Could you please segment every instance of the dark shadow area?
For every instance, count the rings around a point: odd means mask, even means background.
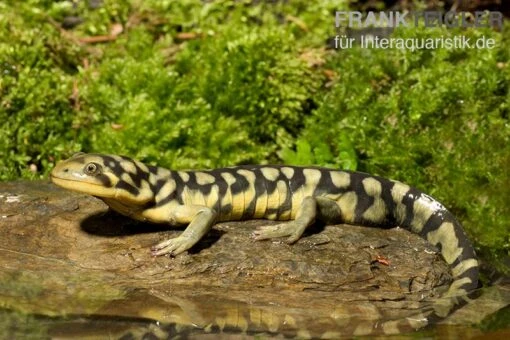
[[[188,251],[189,254],[196,254],[210,247],[218,241],[225,233],[224,231],[219,230],[215,229],[211,229],[201,240],[190,249]]]
[[[87,233],[99,236],[110,237],[128,236],[130,235],[148,233],[153,233],[167,231],[175,228],[162,224],[156,224],[140,222],[129,218],[110,210],[109,211],[91,215],[84,219],[80,225],[81,229]],[[184,228],[178,228],[179,230]]]
[[[312,224],[312,225],[305,229],[304,234],[303,232],[302,238],[323,232],[325,228],[328,224],[322,221],[316,221],[316,222]]]
[[[181,232],[186,228],[182,226],[175,227],[170,225],[142,222],[131,219],[112,210],[91,215],[84,219],[80,225],[80,229],[89,234],[105,237],[119,237],[139,234],[167,232],[173,230]],[[191,254],[199,253],[201,250],[206,249],[219,240],[224,233],[223,231],[212,229],[193,247],[188,252]]]

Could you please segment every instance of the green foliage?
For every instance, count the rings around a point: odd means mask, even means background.
[[[302,138],[298,138],[296,142],[296,150],[294,151],[288,147],[284,147],[279,154],[280,158],[287,164],[296,165],[313,165],[318,164],[325,166],[333,167],[337,166],[343,169],[350,170],[356,170],[358,161],[355,148],[347,135],[343,133],[340,133],[336,140],[336,144],[338,153],[335,156],[331,151],[330,146],[320,138],[320,135],[314,135],[319,138],[315,138],[310,142],[306,139]]]
[[[16,16],[9,7],[0,13],[0,71],[2,75],[0,79],[0,120],[2,124],[0,131],[0,179],[12,178],[22,174],[28,177],[34,177],[27,169],[27,164],[38,164],[47,169],[49,159],[55,152],[62,151],[65,143],[73,144],[73,136],[66,126],[72,119],[72,107],[69,97],[72,86],[70,75],[75,72],[79,57],[79,50],[74,46],[60,39],[58,32],[35,11],[27,11],[27,17]]]

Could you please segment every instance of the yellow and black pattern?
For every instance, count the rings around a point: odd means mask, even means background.
[[[454,280],[447,294],[447,303],[438,304],[430,314],[423,317],[428,320],[445,316],[464,303],[463,297],[478,286],[478,264],[475,253],[459,222],[441,203],[416,189],[399,182],[358,172],[352,172],[315,167],[277,166],[243,166],[201,171],[174,171],[152,166],[121,156],[80,153],[58,164],[51,174],[52,181],[59,186],[98,197],[116,211],[138,220],[173,225],[189,225],[180,236],[164,241],[152,248],[153,255],[178,254],[190,248],[200,240],[216,222],[252,219],[265,219],[287,221],[280,224],[260,228],[254,232],[254,239],[259,240],[286,236],[289,243],[297,241],[308,226],[318,220],[328,223],[346,223],[385,227],[400,226],[418,234],[440,249],[445,260],[451,267]],[[416,327],[423,326],[423,320],[416,320]],[[387,328],[401,326],[387,324]]]

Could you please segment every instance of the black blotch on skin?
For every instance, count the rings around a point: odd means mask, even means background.
[[[385,219],[385,221],[381,221],[381,223],[389,227],[393,227],[397,225],[397,222],[394,216],[395,216],[396,205],[391,194],[391,191],[395,183],[386,179],[377,177],[377,179],[381,184],[382,189],[381,194],[381,198],[385,204],[387,208],[387,213]]]
[[[209,195],[212,189],[213,184],[209,184],[201,185],[197,183],[197,177],[195,172],[191,171],[186,173],[190,176],[189,180],[185,183],[181,180],[182,181],[184,186],[185,186],[191,191],[197,191],[204,195],[204,196]],[[205,171],[204,171],[202,172],[209,173]]]
[[[319,169],[321,172],[321,177],[318,184],[316,191],[316,194],[319,195],[323,193],[336,194],[343,193],[349,190],[347,189],[349,188],[340,188],[333,184],[333,182],[331,178],[331,174],[337,172],[344,172],[342,171],[338,171],[326,169]]]
[[[128,172],[129,176],[137,188],[141,187],[142,181],[144,181],[148,182],[149,178],[149,173],[140,168],[136,163],[132,162],[131,163],[135,166],[136,172],[135,174]]]
[[[260,172],[253,171],[251,166],[251,168],[245,168],[245,170],[252,172],[255,179],[253,184],[254,196],[250,202],[245,202],[245,209],[242,216],[243,219],[248,219],[253,217],[255,213],[256,206],[258,198],[265,192],[265,187],[263,184],[263,179],[257,176],[262,176]],[[248,188],[245,190],[248,190],[249,186],[248,184]],[[240,174],[237,175],[241,176]]]
[[[405,207],[406,212],[404,220],[401,224],[404,228],[409,228],[414,217],[414,202],[420,198],[422,194],[419,190],[416,189],[411,187],[407,193],[404,196],[401,201],[401,202]]]
[[[289,181],[289,187],[291,192],[295,192],[297,191],[306,184],[306,180],[305,177],[303,173],[303,168],[295,167],[291,167],[294,169],[294,173],[292,177]]]
[[[427,220],[419,234],[422,238],[427,238],[428,233],[429,233],[436,230],[440,227],[443,222],[449,222],[445,219],[446,211],[444,210],[439,210],[441,211],[437,211],[433,212],[429,219]],[[410,224],[405,224],[408,225]]]
[[[266,177],[263,177],[264,182],[266,189],[267,194],[270,195],[274,193],[277,188],[277,182],[275,181],[271,181],[264,178]]]
[[[275,214],[277,217],[278,215],[279,209],[278,207],[276,208],[268,208],[266,209],[266,213],[265,213],[266,215]]]
[[[282,166],[262,166],[259,168],[270,168],[274,169],[278,171],[278,176],[274,181],[268,180],[264,177],[262,178],[265,182],[267,192],[270,194],[276,190],[278,191],[279,203],[278,207],[274,207],[267,210],[265,214],[276,214],[278,219],[284,214],[292,209],[292,195],[291,182],[281,171]],[[283,182],[286,188],[285,197],[282,197],[282,193],[278,190],[278,182]],[[290,219],[290,213],[289,216]]]
[[[206,173],[213,176],[214,178],[214,183],[209,185],[208,195],[212,192],[213,185],[214,187],[215,185],[218,189],[218,198],[215,202],[213,206],[211,208],[217,212],[221,211],[222,204],[222,200],[225,196],[227,191],[228,186],[224,179],[221,177],[221,173],[223,169],[216,169],[208,171],[203,171]]]
[[[112,157],[110,156],[102,156],[103,161],[104,165],[108,167],[118,178],[120,178],[124,172],[124,170],[121,166],[119,162]]]
[[[461,225],[456,221],[453,216],[454,222],[454,228],[458,242],[458,246],[463,249],[462,253],[455,261],[452,265],[453,266],[466,259],[473,258],[477,258],[473,247],[470,241],[465,234],[463,230]]]
[[[153,166],[147,165],[149,172],[150,173],[154,175],[158,175],[158,171],[159,167],[155,166]]]
[[[165,204],[170,201],[175,199],[179,204],[183,204],[183,196],[182,198],[184,187],[185,189],[185,184],[181,177],[179,176],[177,172],[173,171],[172,171],[170,176],[175,182],[175,186],[176,188],[171,195],[164,199],[160,202],[158,202],[157,206],[161,206]]]
[[[364,212],[373,205],[375,198],[371,196],[366,192],[362,182],[366,178],[371,176],[359,173],[351,173],[351,187],[357,196],[357,203],[355,209],[355,221],[358,223],[362,223],[368,225],[373,225],[374,223],[370,221],[367,221],[362,217]]]
[[[254,199],[250,202],[248,204],[245,208],[245,212],[243,214],[244,218],[252,217],[254,215],[257,202],[260,197],[266,193],[265,179],[259,169],[259,168],[252,166],[242,166],[235,169],[242,169],[250,171],[254,174],[255,179],[254,186],[255,195]]]
[[[101,182],[102,186],[107,187],[112,187],[112,185],[111,181],[109,177],[103,174],[101,174],[95,177]]]
[[[176,186],[174,190],[170,192],[167,196],[156,202],[155,206],[160,207],[165,205],[169,202],[175,200],[180,204],[183,204],[182,197],[183,196],[179,196],[179,191],[181,194],[183,189],[182,186],[182,178],[173,172],[171,178],[163,178],[158,180],[154,186],[153,192],[155,197],[167,182],[171,180],[175,181]]]
[[[151,190],[154,194],[154,196],[156,196],[165,184],[166,183],[167,183],[169,179],[158,179],[154,185],[153,185],[149,183]]]
[[[477,288],[476,285],[474,288],[473,286],[477,280],[479,273],[479,268],[477,267],[472,267],[459,276],[462,277],[460,278],[466,277],[470,278],[471,282],[470,283],[466,283],[460,286],[459,288],[464,289],[467,291]]]
[[[117,183],[116,188],[125,190],[132,194],[132,195],[136,196],[139,194],[139,190],[126,182],[122,180],[121,180]]]
[[[215,169],[217,170],[212,170],[208,173],[213,176],[214,176],[215,179],[214,184],[219,187],[218,188],[218,193],[219,199],[221,202],[222,196],[223,198],[226,194],[228,189],[228,185],[227,183],[221,175],[221,173],[226,172],[231,172],[230,169]]]
[[[223,204],[225,205],[221,205],[220,212],[221,215],[224,216],[230,213],[231,213],[232,209],[232,205],[230,204]]]
[[[234,195],[246,191],[249,187],[249,183],[247,179],[236,171],[231,171],[233,172],[229,172],[235,177],[235,181],[230,187],[233,196]]]

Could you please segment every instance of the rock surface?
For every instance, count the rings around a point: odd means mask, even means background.
[[[305,326],[307,336],[317,336],[325,333],[351,335],[376,321],[406,317],[430,305],[430,299],[446,287],[450,279],[448,267],[432,247],[417,236],[399,228],[387,230],[346,225],[314,227],[294,245],[267,241],[255,242],[250,236],[255,227],[272,223],[267,221],[228,222],[216,225],[206,238],[188,253],[174,257],[151,257],[149,247],[166,238],[178,235],[181,231],[164,226],[140,223],[108,211],[107,206],[98,199],[61,190],[47,182],[0,182],[0,281],[0,302],[12,319],[12,312],[38,316],[35,329],[41,331],[40,320],[45,320],[44,334],[67,336],[71,328],[73,336],[119,334],[139,323],[144,331],[153,326],[152,333],[165,332],[180,334],[186,329],[203,332],[224,331],[263,332],[267,334],[294,334]]]

